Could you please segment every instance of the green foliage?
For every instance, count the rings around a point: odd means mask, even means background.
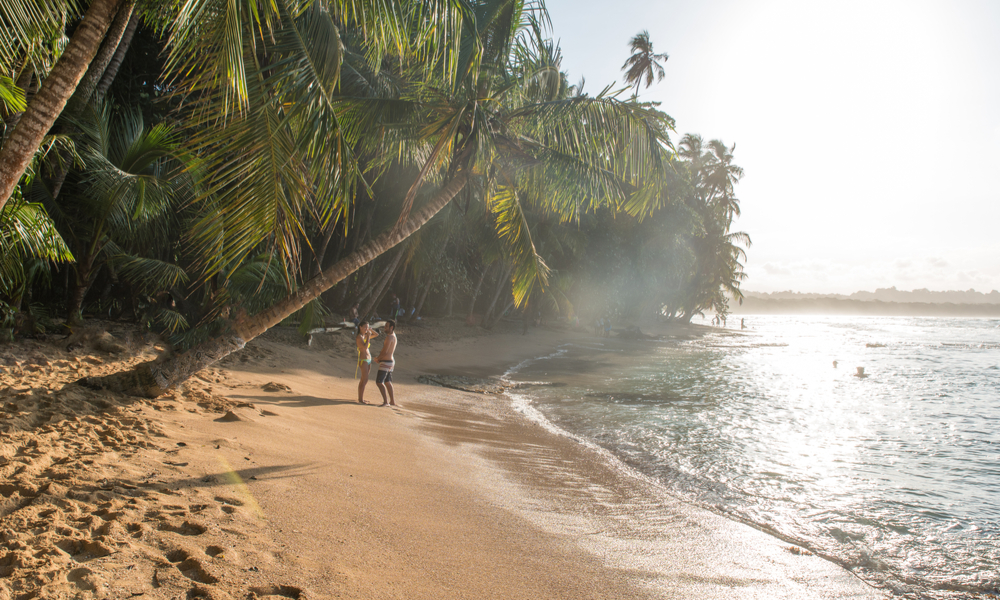
[[[672,119],[656,106],[609,87],[591,95],[566,83],[560,47],[547,36],[548,18],[543,3],[520,0],[273,0],[174,0],[138,3],[144,20],[109,96],[120,103],[91,107],[46,142],[23,184],[32,206],[45,205],[66,241],[63,255],[37,255],[38,280],[23,274],[18,281],[44,281],[55,262],[76,255],[69,286],[81,286],[109,314],[129,313],[186,347],[226,330],[234,319],[260,312],[302,287],[319,265],[326,266],[399,222],[461,173],[469,182],[454,202],[411,239],[392,290],[406,290],[412,303],[421,292],[467,298],[474,289],[503,309],[510,301],[551,311],[634,314],[658,310],[683,318],[707,309],[725,310],[730,296],[738,299],[748,236],[730,231],[740,209],[733,187],[742,175],[729,146],[687,135],[674,152]],[[45,74],[64,44],[66,25],[80,15],[77,3],[42,0],[25,5],[0,0],[0,15],[13,21],[0,34],[0,100],[9,112],[21,106],[15,83],[21,73]],[[634,38],[625,81],[636,86],[662,76],[662,61],[644,32]],[[298,315],[302,327],[318,326],[329,313],[328,304],[349,303],[367,279],[363,270],[322,301],[311,302]],[[43,229],[23,227],[21,247],[42,248]],[[0,233],[17,228],[6,214],[0,218]],[[52,187],[69,170],[57,200]],[[4,290],[0,301],[13,302],[14,295]]]
[[[0,110],[0,114],[11,113],[25,110],[26,105],[24,90],[17,87],[13,79],[4,75],[0,75]]]

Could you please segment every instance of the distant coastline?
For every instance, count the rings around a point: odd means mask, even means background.
[[[953,302],[910,302],[854,299],[846,297],[811,295],[803,294],[798,297],[774,297],[774,295],[747,293],[742,304],[732,303],[731,307],[732,313],[737,315],[758,314],[819,314],[877,316],[917,316],[1000,317],[1000,302],[957,303]]]

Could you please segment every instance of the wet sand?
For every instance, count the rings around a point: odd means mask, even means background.
[[[534,329],[525,337],[512,332],[486,335],[448,320],[429,327],[400,326],[395,388],[399,409],[358,404],[350,338],[323,335],[310,346],[288,334],[270,333],[168,396],[149,401],[84,390],[67,382],[118,368],[155,350],[134,340],[118,355],[85,348],[70,353],[54,342],[28,342],[0,349],[0,432],[0,600],[25,597],[60,598],[874,598],[884,597],[840,568],[756,530],[676,500],[655,485],[630,475],[605,455],[550,432],[513,411],[506,397],[419,384],[415,377],[434,374],[486,379],[522,360],[551,352],[564,343],[591,338],[588,334]],[[368,402],[381,402],[373,381],[365,392]]]

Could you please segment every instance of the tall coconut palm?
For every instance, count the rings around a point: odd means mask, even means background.
[[[740,214],[739,200],[734,196],[734,187],[743,174],[743,169],[733,163],[735,146],[729,147],[719,140],[713,140],[705,144],[701,136],[689,134],[682,138],[678,154],[685,160],[684,168],[690,184],[689,208],[697,218],[697,229],[686,237],[693,251],[687,278],[682,286],[684,299],[679,303],[682,319],[687,320],[700,311],[710,308],[724,314],[728,309],[727,295],[742,302],[742,294],[738,288],[746,276],[742,262],[746,257],[744,247],[749,248],[752,241],[747,233],[730,231],[734,218]]]
[[[200,79],[186,81],[201,93],[207,90],[221,91],[222,117],[246,107],[248,59],[252,67],[253,57],[245,54],[244,41],[254,50],[265,46],[245,33],[250,31],[267,32],[284,18],[299,17],[311,8],[357,27],[371,41],[369,59],[376,66],[388,48],[400,49],[411,57],[447,55],[454,58],[460,54],[446,44],[456,26],[461,26],[461,14],[468,9],[462,0],[395,1],[369,0],[291,0],[260,4],[255,1],[192,0],[182,3],[165,4],[147,0],[136,7],[171,36],[173,72],[195,73]],[[92,0],[60,58],[45,76],[41,89],[31,99],[16,128],[0,149],[0,209],[6,202],[45,136],[83,79],[123,4],[131,8],[129,0]],[[42,24],[43,28],[63,27],[81,12],[79,0],[0,0],[0,65],[12,64],[20,59],[25,43]],[[325,46],[312,48],[317,53],[330,49]],[[114,36],[119,36],[122,28],[114,28]],[[100,81],[103,73],[95,72],[96,81]],[[322,91],[333,89],[327,84]]]
[[[653,45],[647,30],[643,30],[631,39],[629,43],[632,54],[623,65],[622,69],[625,73],[625,82],[634,86],[634,92],[637,96],[639,87],[644,81],[647,88],[651,86],[655,78],[658,83],[665,77],[665,71],[661,63],[666,61],[670,57],[665,53],[657,54],[653,52]]]
[[[566,98],[540,94],[547,86],[525,85],[537,81],[538,65],[517,59],[517,38],[545,15],[543,8],[512,0],[475,1],[450,47],[458,49],[433,58],[430,71],[446,73],[425,82],[414,80],[398,99],[337,98],[331,85],[332,72],[314,68],[310,86],[298,92],[314,104],[316,113],[329,115],[324,131],[343,122],[339,131],[352,132],[358,149],[373,155],[424,156],[419,177],[407,195],[397,224],[311,279],[284,300],[255,315],[235,315],[228,332],[165,362],[143,364],[133,371],[90,383],[155,397],[268,329],[368,262],[396,246],[426,223],[473,180],[487,202],[498,206],[508,225],[502,237],[529,257],[536,257],[521,214],[521,199],[531,197],[541,207],[568,218],[595,206],[618,206],[661,174],[668,154],[661,112],[607,94]],[[297,143],[283,152],[299,152],[333,172],[347,178],[351,164],[342,158],[349,149],[323,146],[310,128],[308,138],[292,134]],[[324,29],[299,26],[297,20],[290,32],[274,30],[269,35],[306,47],[309,60],[319,61],[303,34]],[[541,261],[531,260],[514,290],[522,299],[542,273]],[[313,124],[311,112],[296,107],[294,114],[266,118],[263,122],[296,125],[299,120]],[[437,183],[437,190],[422,206],[415,203],[420,185]],[[233,104],[243,101],[239,89],[230,95]],[[252,85],[246,85],[246,96],[252,108]],[[213,233],[225,235],[226,228],[217,228]],[[294,76],[284,80],[293,89]],[[362,140],[372,140],[372,147],[364,147]]]
[[[76,89],[98,51],[122,0],[94,0],[77,26],[69,43],[45,78],[39,90],[31,99],[10,136],[6,138],[0,151],[0,209],[7,202],[45,137]],[[51,19],[53,15],[62,15],[72,3],[47,0],[39,4],[14,0],[4,0],[0,7],[3,22],[16,24],[10,27],[3,26],[4,34],[0,39],[0,55],[5,61],[16,51],[18,35],[26,36],[31,25],[41,20]],[[33,4],[37,12],[30,10]]]

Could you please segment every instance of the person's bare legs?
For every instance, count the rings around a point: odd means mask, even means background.
[[[383,379],[381,371],[376,378],[376,384],[383,398],[383,402],[380,406],[384,407],[387,406],[396,406],[394,400],[393,387],[391,381],[391,377],[384,377],[385,381],[379,381]]]
[[[358,388],[358,402],[362,404],[368,404],[363,398],[365,388],[369,378],[370,364],[362,363],[360,366],[361,377]]]

